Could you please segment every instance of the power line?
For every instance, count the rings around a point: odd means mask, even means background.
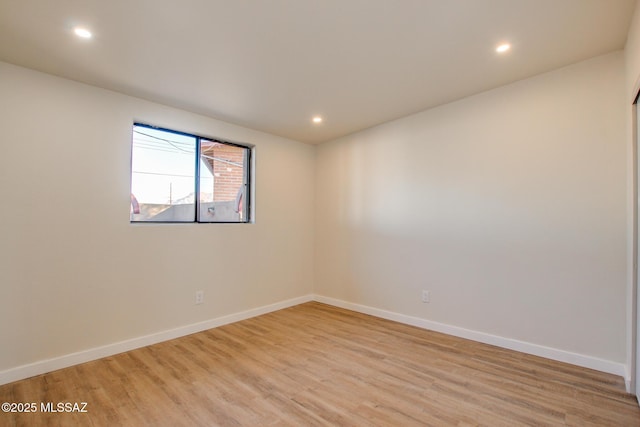
[[[176,143],[180,144],[180,143],[184,144],[186,143],[173,141],[163,138],[157,137],[153,135],[147,134],[134,129],[134,131],[132,132],[142,135],[159,140],[166,142],[171,145],[178,150],[186,152],[191,153],[190,151],[182,149],[182,148],[175,145]]]
[[[191,157],[193,156],[193,153],[185,153],[168,147],[165,149],[164,147],[150,146],[135,144],[135,148],[148,150],[160,152],[164,152],[183,155],[187,155]]]

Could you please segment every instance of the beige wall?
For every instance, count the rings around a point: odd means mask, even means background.
[[[635,11],[632,20],[625,48],[626,85],[628,98],[635,97],[640,86],[640,1],[637,1]]]
[[[313,281],[313,189],[315,151],[313,147],[174,109],[6,64],[0,62],[0,127],[1,131],[0,182],[2,235],[0,242],[0,371],[10,368],[198,322],[312,293]],[[249,225],[232,224],[138,225],[129,224],[129,206],[131,125],[135,121],[256,145],[256,223]],[[205,291],[205,304],[194,306],[195,290]]]
[[[317,270],[316,293],[328,297],[515,340],[621,363],[626,363],[625,318],[626,273],[626,160],[623,53],[600,57],[382,125],[318,146],[316,169]],[[421,289],[431,290],[431,302],[425,305],[420,299]]]
[[[630,136],[629,91],[640,75],[638,10],[625,52],[600,57],[452,103],[314,147],[0,62],[0,127],[2,131],[0,178],[2,238],[0,242],[0,371],[223,316],[312,293],[533,344],[628,364],[629,284]],[[256,224],[206,225],[128,224],[131,122],[138,121],[257,146]],[[205,290],[205,304],[194,306],[194,292]],[[429,305],[419,301],[422,288],[432,291]]]
[[[636,245],[637,231],[637,165],[637,117],[633,117],[634,113],[632,104],[640,88],[640,1],[637,1],[625,48],[625,70],[626,76],[625,95],[627,143],[628,185],[628,254],[627,323],[629,327],[627,333],[627,358],[630,376],[636,380],[634,386],[636,394],[640,394],[638,386],[640,378],[640,370],[635,366],[636,354],[640,354],[640,343],[637,339],[637,320],[636,316],[637,306],[637,273],[634,265],[637,261]]]

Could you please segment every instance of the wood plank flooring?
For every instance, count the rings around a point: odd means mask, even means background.
[[[396,323],[317,303],[308,303],[233,324],[13,383],[0,387],[0,402],[36,402],[38,413],[0,413],[0,426],[407,426],[557,426],[640,426],[640,409],[634,397],[625,393],[622,378]],[[40,411],[40,402],[87,402],[86,413],[44,413]]]

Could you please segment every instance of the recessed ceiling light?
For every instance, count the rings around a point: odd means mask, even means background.
[[[507,43],[503,43],[505,44],[500,44],[500,45],[496,47],[496,52],[499,53],[503,53],[508,51],[511,47],[511,45]]]
[[[313,123],[318,124],[322,122],[323,121],[322,117],[318,116],[316,116],[312,118]]]
[[[77,27],[74,29],[74,33],[79,37],[83,38],[88,39],[92,37],[92,33],[88,30],[84,28],[78,27]]]

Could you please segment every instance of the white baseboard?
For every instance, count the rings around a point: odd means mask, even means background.
[[[78,352],[9,369],[0,372],[0,385],[24,379],[56,370],[91,361],[206,330],[243,320],[311,301],[315,301],[358,312],[414,326],[534,355],[621,376],[625,379],[628,392],[630,388],[630,379],[624,364],[521,341],[484,333],[402,314],[319,295],[307,295],[193,324]]]
[[[630,379],[627,374],[627,370],[624,364],[544,346],[467,329],[406,315],[323,296],[315,295],[313,300],[323,303],[350,310],[438,332],[525,353],[617,375],[623,377],[628,391],[630,386]]]
[[[24,379],[56,370],[91,361],[180,337],[232,323],[293,306],[314,300],[312,294],[252,309],[164,331],[111,344],[36,362],[2,371],[0,371],[0,385]]]

